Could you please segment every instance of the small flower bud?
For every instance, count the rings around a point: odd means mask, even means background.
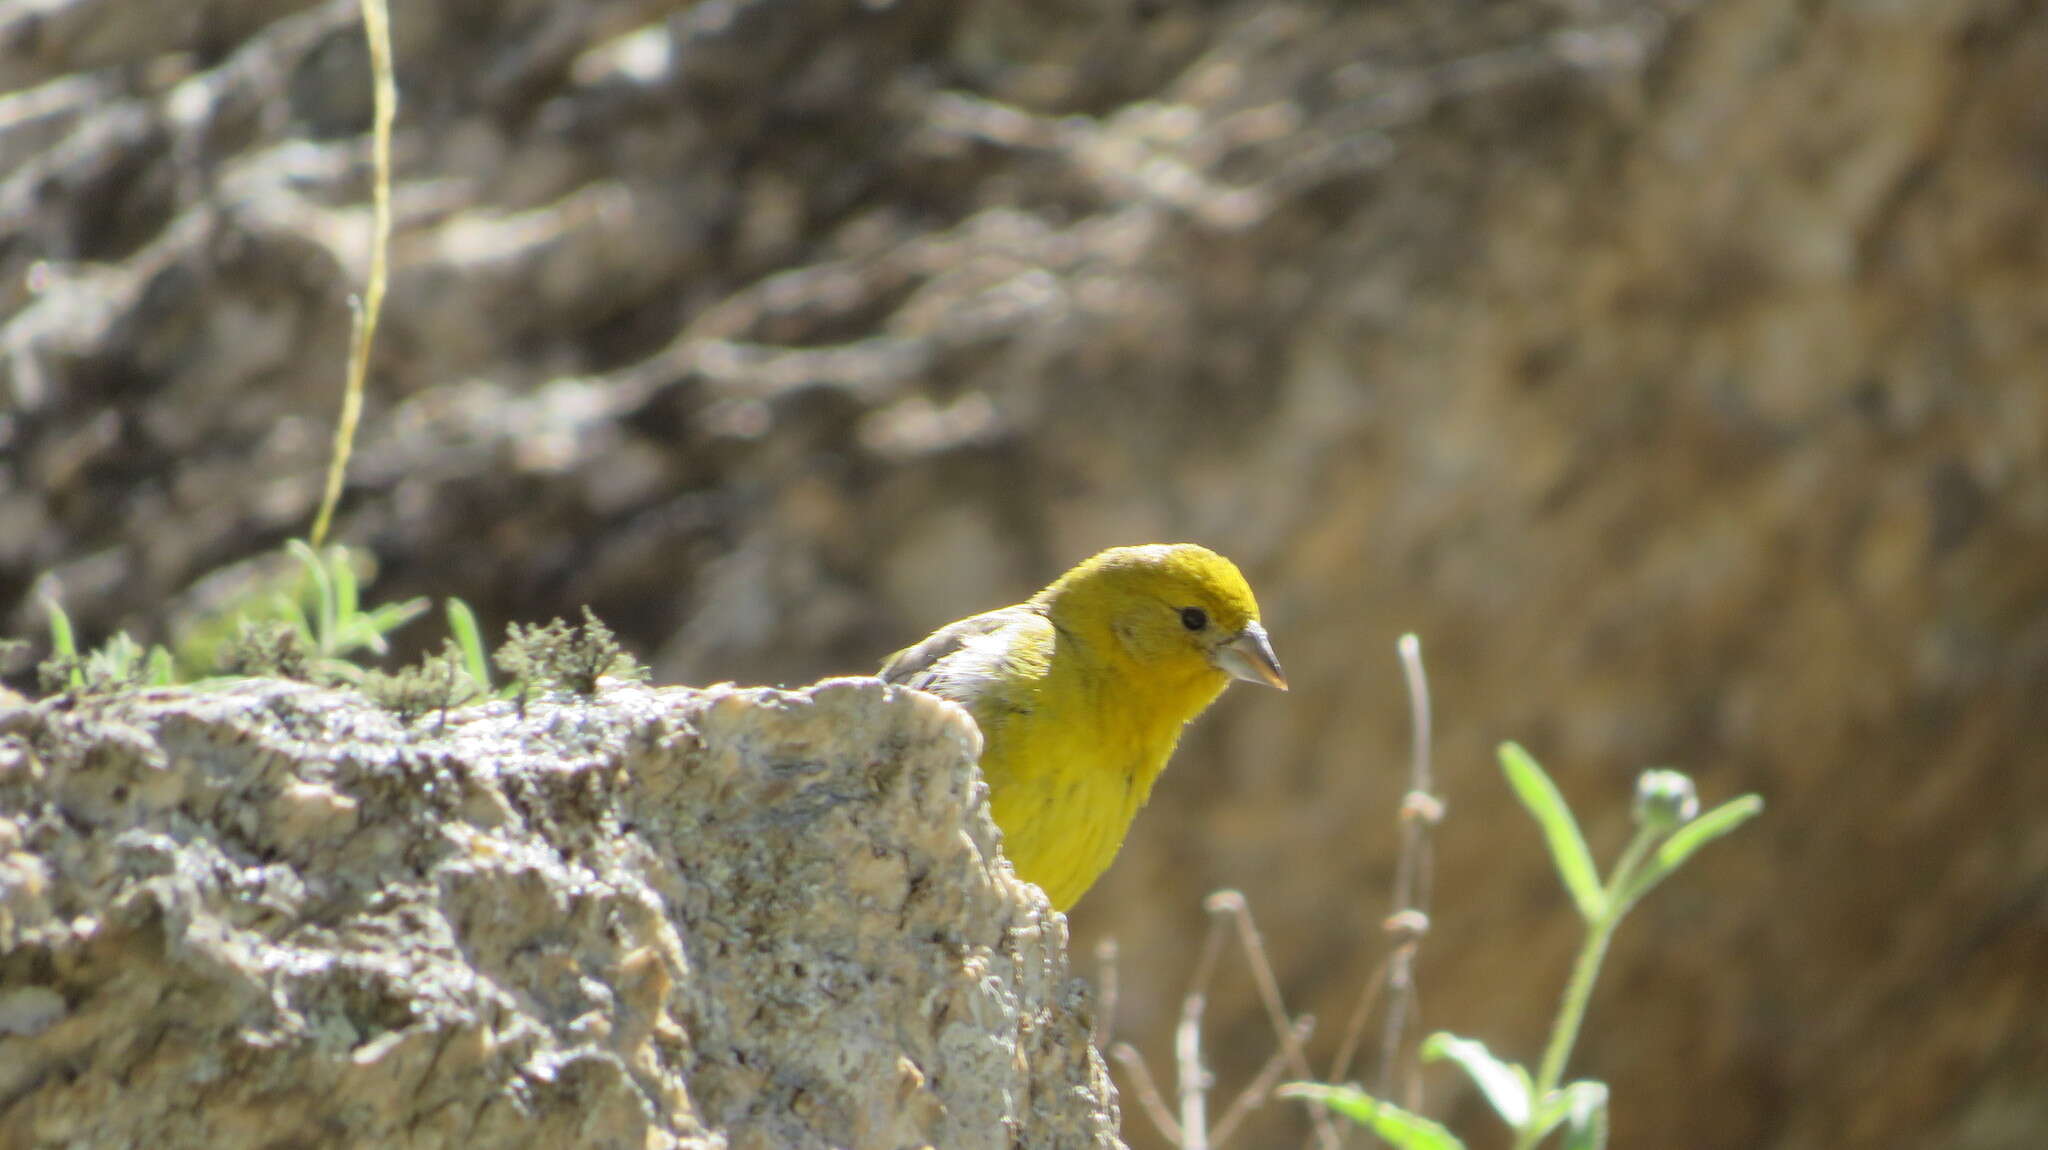
[[[1656,769],[1643,772],[1638,781],[1633,812],[1636,825],[1668,833],[1697,817],[1699,806],[1695,787],[1689,776],[1675,770]]]
[[[1442,800],[1431,794],[1421,791],[1411,791],[1404,797],[1399,816],[1404,820],[1417,820],[1425,827],[1433,827],[1442,822],[1445,814],[1445,806]]]

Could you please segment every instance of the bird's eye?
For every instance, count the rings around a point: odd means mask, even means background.
[[[1186,628],[1191,631],[1200,631],[1208,625],[1208,617],[1204,610],[1198,607],[1187,607],[1180,610],[1180,618]]]

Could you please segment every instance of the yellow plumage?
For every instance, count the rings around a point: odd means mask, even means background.
[[[1005,850],[1020,876],[1041,886],[1055,907],[1064,910],[1078,900],[1108,866],[1174,749],[1182,727],[1215,700],[1232,677],[1287,686],[1258,618],[1258,606],[1248,585],[1231,561],[1192,543],[1113,548],[1082,562],[1027,602],[958,621],[887,660],[880,677],[955,700],[972,714],[985,737],[980,766],[989,784],[993,817],[1004,832]]]

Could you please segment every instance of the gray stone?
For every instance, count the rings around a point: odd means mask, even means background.
[[[977,773],[978,732],[952,704],[866,679],[840,679],[799,691],[606,686],[597,698],[489,704],[405,724],[345,693],[261,680],[212,691],[159,691],[12,710],[0,758],[0,1144],[16,1147],[347,1145],[818,1148],[1119,1147],[1115,1095],[1089,1042],[1089,1006],[1065,959],[1065,922],[1002,861]]]

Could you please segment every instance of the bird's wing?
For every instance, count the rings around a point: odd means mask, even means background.
[[[878,674],[883,680],[934,693],[968,706],[979,720],[997,692],[1044,671],[1044,661],[1051,648],[1053,625],[1041,612],[1026,604],[969,617],[944,627],[921,642],[890,657]],[[1011,700],[1001,700],[1002,709],[1014,709]]]

